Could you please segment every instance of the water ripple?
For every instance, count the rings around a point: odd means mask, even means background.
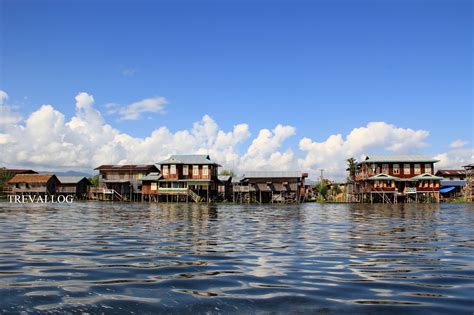
[[[17,205],[0,202],[0,313],[64,313],[132,313],[243,313],[407,313],[472,314],[474,307],[474,208],[470,205],[329,205],[309,204],[285,206],[229,205],[173,205],[100,203],[84,202],[71,205]]]

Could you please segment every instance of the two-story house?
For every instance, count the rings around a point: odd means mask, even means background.
[[[94,169],[99,171],[99,187],[91,189],[92,198],[97,199],[120,200],[138,201],[141,200],[141,178],[153,172],[157,172],[159,171],[156,165],[152,164],[146,165],[102,165]]]
[[[409,155],[395,154],[377,155],[373,154],[366,157],[363,161],[357,162],[354,181],[355,185],[355,193],[358,201],[383,202],[391,203],[404,202],[420,202],[439,201],[439,190],[441,177],[434,175],[434,165],[438,160],[421,155]]]
[[[219,181],[218,176],[218,169],[220,165],[214,161],[207,155],[172,155],[171,157],[158,163],[160,166],[160,178],[158,181],[158,195],[160,201],[187,201],[191,199],[195,201],[210,201],[217,197],[217,193]]]

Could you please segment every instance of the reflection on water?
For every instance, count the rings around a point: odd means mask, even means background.
[[[439,313],[473,313],[474,304],[474,207],[470,205],[329,205],[309,204],[285,206],[223,205],[180,205],[84,203],[69,205],[16,205],[0,203],[0,313],[37,312],[59,311],[121,313],[135,311],[142,313],[254,313],[258,312],[365,313],[381,312],[404,313],[432,312]]]

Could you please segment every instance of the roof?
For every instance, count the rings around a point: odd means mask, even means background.
[[[23,183],[47,183],[52,177],[56,178],[57,177],[53,174],[17,174],[7,182],[10,184]]]
[[[145,181],[150,181],[159,180],[161,178],[161,174],[158,172],[152,172],[147,175],[141,178],[140,179],[140,180]]]
[[[12,173],[17,174],[37,174],[37,172],[33,170],[29,169],[16,169],[0,168],[0,170],[1,170]]]
[[[439,160],[434,159],[430,157],[424,155],[414,154],[373,154],[366,156],[366,160],[358,162],[358,164],[367,163],[373,163],[394,162],[438,162]]]
[[[396,181],[400,179],[396,177],[394,177],[383,173],[381,174],[377,174],[366,179],[371,180],[394,180]]]
[[[422,174],[415,176],[409,179],[414,180],[441,180],[445,178],[441,177],[426,173],[425,173],[423,174]]]
[[[466,185],[467,183],[467,181],[465,180],[441,180],[440,183],[441,186],[455,186],[462,187]]]
[[[466,173],[464,169],[457,169],[453,170],[438,170],[435,175],[466,175]]]
[[[154,168],[158,169],[155,164],[144,164],[140,165],[102,165],[94,169],[97,170],[116,170],[135,171],[147,171],[153,168]]]
[[[223,175],[219,175],[218,178],[219,181],[221,181],[225,182],[231,180],[232,178],[231,176]]]
[[[60,184],[76,184],[85,179],[90,183],[90,181],[84,176],[57,176],[58,180],[62,183]]]
[[[246,178],[299,178],[303,176],[303,172],[297,171],[254,171],[250,172],[247,172],[241,177]]]
[[[211,160],[209,155],[173,155],[167,159],[157,163],[160,164],[211,164],[220,166],[222,165],[217,164],[215,161]]]
[[[465,169],[470,169],[474,168],[474,163],[473,163],[463,166]]]

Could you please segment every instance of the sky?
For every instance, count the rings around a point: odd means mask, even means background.
[[[473,2],[460,0],[406,1],[266,1],[142,1],[78,0],[50,1],[0,0],[0,165],[51,170],[80,169],[86,171],[102,163],[152,163],[175,153],[208,153],[227,168],[241,172],[254,169],[302,169],[316,177],[322,167],[331,178],[344,177],[345,158],[373,153],[422,153],[439,159],[438,167],[454,168],[473,161],[474,120],[473,109]]]

